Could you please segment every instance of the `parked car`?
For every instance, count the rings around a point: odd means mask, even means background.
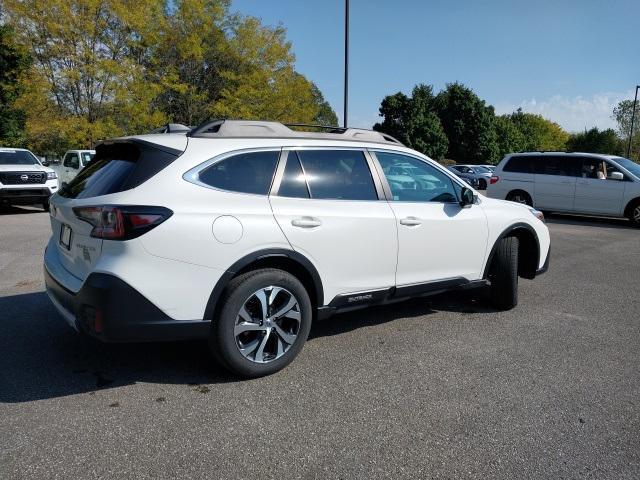
[[[45,210],[49,210],[49,197],[58,190],[58,181],[56,173],[50,168],[43,166],[35,155],[28,150],[19,148],[0,148],[0,205],[29,205],[40,204]]]
[[[248,378],[272,373],[286,366],[301,351],[312,322],[337,312],[450,290],[485,287],[495,307],[508,310],[517,304],[518,276],[533,278],[548,268],[550,238],[541,213],[527,206],[487,198],[477,194],[441,165],[379,132],[345,128],[328,133],[294,131],[278,122],[212,121],[183,134],[144,135],[111,140],[98,145],[95,159],[51,200],[51,236],[44,257],[46,289],[54,305],[73,328],[104,341],[173,340],[208,337],[212,353],[224,367]]]
[[[477,188],[481,190],[486,190],[488,184],[492,174],[490,170],[483,166],[477,165],[454,165],[449,167],[454,173],[462,178],[465,178],[471,180],[476,181],[478,186]]]
[[[487,196],[523,203],[542,210],[600,216],[627,217],[635,226],[640,226],[640,165],[626,158],[608,155],[581,153],[555,153],[551,152],[539,153],[508,154],[498,165],[490,182]]]
[[[496,167],[495,165],[490,165],[487,164],[483,165],[479,165],[479,167],[482,167],[488,170],[492,173],[493,173]]]
[[[70,182],[87,164],[96,154],[96,150],[68,150],[65,154],[62,160],[61,165],[53,167],[56,171],[60,180],[60,184],[63,185]]]

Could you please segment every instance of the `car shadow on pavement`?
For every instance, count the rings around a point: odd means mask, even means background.
[[[615,228],[637,230],[627,219],[604,217],[587,217],[570,215],[558,214],[554,213],[552,214],[547,214],[545,219],[547,224],[553,224],[577,226],[581,226],[605,228]]]
[[[215,365],[210,356],[206,341],[154,343],[106,344],[81,336],[65,323],[55,310],[45,292],[38,292],[11,296],[0,297],[0,403],[23,402],[90,392],[105,388],[111,388],[140,382],[197,385],[213,383],[224,383],[238,380]]]
[[[205,341],[153,343],[107,344],[81,336],[65,323],[52,306],[45,292],[38,292],[0,297],[0,403],[18,403],[85,393],[143,382],[161,384],[183,384],[198,388],[204,385],[243,381],[214,364]],[[422,316],[441,311],[453,311],[463,313],[489,313],[493,312],[466,294],[462,298],[458,295],[423,298],[336,315],[313,326],[310,339],[341,334],[353,330],[400,319]]]
[[[26,207],[6,205],[7,206],[0,206],[0,216],[7,215],[25,214],[46,213],[42,208],[38,207]]]
[[[392,322],[399,319],[421,317],[444,311],[465,314],[485,314],[498,312],[483,300],[483,291],[458,291],[420,298],[414,298],[399,302],[380,306],[374,306],[346,313],[337,314],[326,320],[316,322],[311,329],[309,339],[326,336],[338,335],[361,328]]]

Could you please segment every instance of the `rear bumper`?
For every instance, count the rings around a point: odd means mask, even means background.
[[[64,318],[76,329],[105,342],[123,342],[168,341],[207,338],[210,330],[210,321],[198,320],[175,320],[168,316],[131,286],[115,276],[101,273],[93,273],[89,275],[80,290],[76,293],[69,291],[52,276],[45,266],[44,271],[46,290],[54,305]]]

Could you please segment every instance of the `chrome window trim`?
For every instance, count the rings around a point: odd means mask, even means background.
[[[377,202],[386,200],[380,180],[375,169],[375,165],[366,148],[362,147],[318,146],[295,146],[291,147],[283,147],[281,157],[282,169],[278,168],[277,172],[281,175],[274,180],[273,187],[270,195],[280,198],[287,198],[306,201],[311,200],[320,201],[356,202],[360,203],[365,202]],[[299,161],[305,177],[310,198],[294,197],[280,197],[277,193],[280,186],[288,158],[289,152],[296,152],[301,150],[338,151],[350,150],[362,152],[368,167],[374,186],[377,199],[373,200],[340,199],[328,198],[313,198],[307,179],[302,160]]]
[[[182,175],[183,179],[188,182],[205,188],[220,192],[241,195],[245,195],[268,198],[270,192],[274,184],[276,175],[281,161],[282,151],[282,147],[259,147],[252,148],[233,150],[220,154],[205,161],[190,169]],[[228,158],[239,155],[249,153],[259,153],[262,152],[279,152],[271,182],[265,194],[261,194],[251,193],[228,190],[223,189],[212,186],[200,181],[199,176],[200,173],[213,165]]]

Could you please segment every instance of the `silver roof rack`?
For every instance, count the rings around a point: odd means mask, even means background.
[[[402,145],[400,141],[389,135],[371,130],[321,125],[295,124],[286,124],[270,121],[235,120],[219,119],[206,122],[190,130],[186,136],[197,138],[269,138],[314,139],[352,141],[356,141]],[[290,127],[307,129],[312,131],[304,131],[294,130]]]

